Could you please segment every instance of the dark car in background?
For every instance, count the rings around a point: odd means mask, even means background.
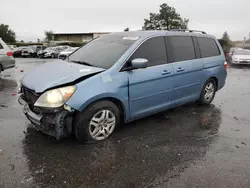
[[[13,56],[14,57],[21,57],[22,55],[23,48],[24,49],[27,47],[23,46],[19,46],[21,47],[14,48],[13,52],[12,50]]]

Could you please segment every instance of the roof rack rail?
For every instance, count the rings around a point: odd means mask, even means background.
[[[185,31],[190,32],[199,32],[203,34],[208,34],[206,32],[197,30],[193,30],[183,29],[171,29],[168,31],[176,31],[187,32]]]

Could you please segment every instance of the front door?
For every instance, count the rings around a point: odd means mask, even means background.
[[[171,105],[171,100],[173,84],[173,64],[167,64],[166,46],[165,45],[164,37],[156,37],[147,40],[141,45],[131,57],[128,61],[128,63],[137,58],[144,58],[148,60],[148,67],[144,69],[140,69],[129,71],[127,72],[128,76],[129,84],[129,93],[130,115],[131,119],[157,112],[166,108]]]

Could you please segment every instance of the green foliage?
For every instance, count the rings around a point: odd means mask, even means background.
[[[225,31],[223,35],[222,40],[229,42],[227,43],[231,42],[230,38],[227,32]]]
[[[144,19],[144,24],[143,29],[148,30],[161,30],[180,29],[188,29],[188,25],[189,19],[183,18],[181,18],[180,14],[175,11],[177,10],[173,7],[171,7],[169,6],[165,3],[160,6],[160,8],[159,13],[150,13],[149,19]]]
[[[222,37],[219,41],[220,42],[222,47],[225,52],[228,52],[233,45],[231,40],[230,39],[230,38],[227,32],[225,31]]]
[[[51,29],[50,31],[45,30],[44,32],[45,36],[45,41],[48,42],[52,41],[53,39],[54,33]]]
[[[1,24],[0,27],[0,38],[7,43],[12,42],[16,42],[16,36],[15,32],[11,29],[10,30],[9,25],[7,25]]]

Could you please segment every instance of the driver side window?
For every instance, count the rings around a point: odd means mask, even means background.
[[[162,37],[157,37],[151,38],[146,41],[139,46],[139,47],[129,59],[126,64],[124,68],[129,68],[130,64],[133,59],[139,58],[143,58],[148,60],[148,67],[160,65],[165,64],[167,63],[167,59],[166,50],[165,44],[164,37],[160,36]]]

